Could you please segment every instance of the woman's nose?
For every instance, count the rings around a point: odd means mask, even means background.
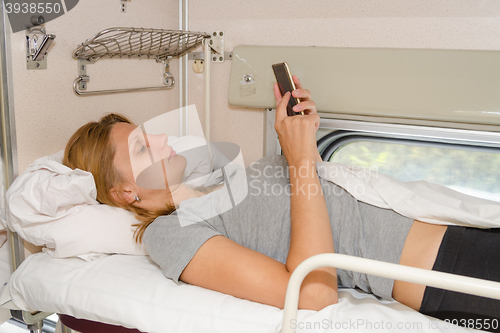
[[[158,135],[148,135],[148,142],[152,155],[153,162],[159,161],[168,157],[171,152],[171,148],[167,144],[168,136],[165,134]]]
[[[148,135],[148,139],[150,147],[152,148],[156,148],[160,150],[164,149],[167,145],[168,136],[165,134],[160,134],[158,135]]]

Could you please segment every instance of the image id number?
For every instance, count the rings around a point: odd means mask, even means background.
[[[443,320],[447,323],[450,323],[456,326],[459,326],[472,329],[486,330],[493,329],[498,329],[499,325],[499,321],[496,319],[447,319]]]
[[[25,14],[29,13],[34,14],[41,14],[45,13],[49,14],[54,13],[58,14],[61,10],[61,6],[60,3],[5,3],[6,10],[7,14],[15,13],[16,14],[21,13]]]

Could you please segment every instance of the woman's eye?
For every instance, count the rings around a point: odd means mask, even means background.
[[[139,149],[137,152],[137,154],[140,154],[146,151],[146,147],[145,145],[141,145],[138,147]]]

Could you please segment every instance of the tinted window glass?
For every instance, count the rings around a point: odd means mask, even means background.
[[[329,161],[367,167],[376,167],[379,172],[402,181],[424,180],[443,185],[464,193],[500,202],[500,154],[475,150],[471,147],[466,150],[426,146],[360,140],[347,143],[336,150]]]

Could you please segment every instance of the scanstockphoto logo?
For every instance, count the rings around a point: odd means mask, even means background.
[[[78,4],[79,0],[50,0],[46,1],[32,0],[3,0],[4,9],[8,16],[12,30],[14,33],[28,29],[38,25],[40,25],[53,20],[63,15],[72,9]]]

